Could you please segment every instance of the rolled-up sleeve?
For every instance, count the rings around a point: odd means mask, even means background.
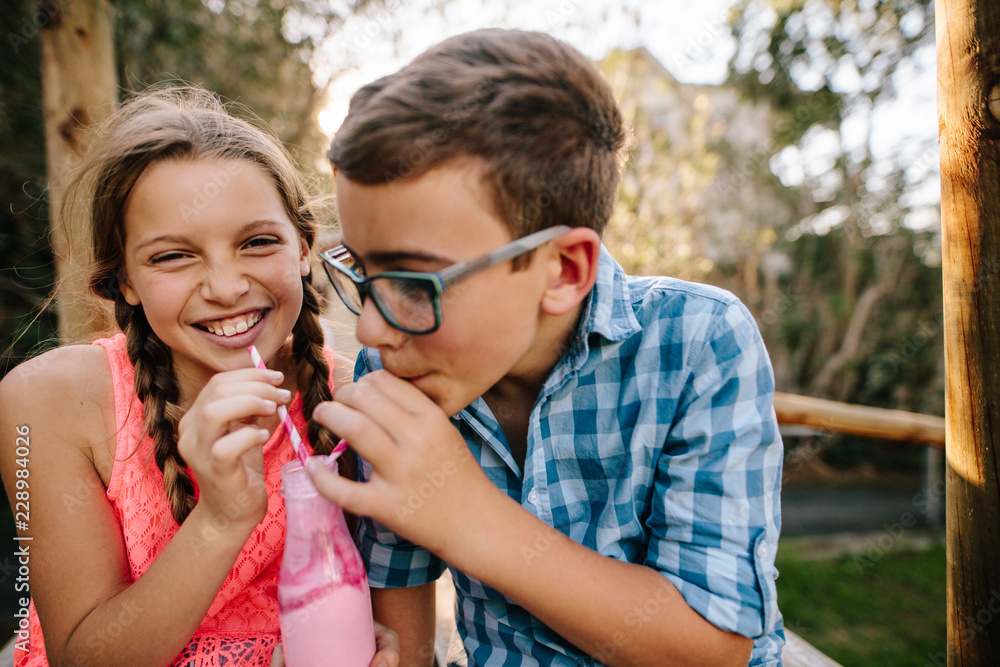
[[[359,520],[358,533],[358,546],[367,570],[370,585],[374,588],[398,588],[415,586],[436,581],[442,574],[446,566],[442,560],[427,550],[411,542],[404,540],[375,520],[366,517]]]
[[[754,639],[771,633],[780,618],[777,607],[774,560],[780,526],[780,488],[783,451],[773,407],[774,380],[770,362],[757,326],[744,306],[736,301],[722,302],[703,335],[688,339],[702,341],[686,350],[690,372],[680,397],[679,408],[655,467],[652,509],[647,523],[650,539],[645,564],[663,573],[675,585],[691,607],[718,628]]]

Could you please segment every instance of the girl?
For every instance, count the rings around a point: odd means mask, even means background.
[[[310,249],[317,225],[290,159],[276,138],[227,113],[211,93],[188,88],[150,91],[125,104],[101,129],[79,180],[93,230],[92,292],[112,302],[120,333],[91,345],[64,346],[21,365],[0,382],[0,472],[12,503],[31,513],[20,532],[28,549],[32,600],[28,635],[15,652],[17,666],[282,665],[275,594],[284,536],[284,505],[278,492],[281,466],[294,456],[277,418],[277,404],[285,404],[317,454],[330,452],[333,435],[309,419],[314,407],[330,397],[331,376],[349,382],[350,366],[334,364],[323,346],[316,293],[310,280]],[[393,632],[380,627],[374,665],[393,667],[399,658]],[[271,370],[253,369],[246,350],[253,343]]]

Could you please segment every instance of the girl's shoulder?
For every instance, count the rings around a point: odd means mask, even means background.
[[[46,430],[68,436],[80,444],[92,444],[97,441],[104,442],[110,414],[110,428],[114,430],[114,399],[110,366],[105,349],[96,345],[72,345],[52,349],[19,365],[10,371],[0,384],[0,420],[7,423],[44,423]]]

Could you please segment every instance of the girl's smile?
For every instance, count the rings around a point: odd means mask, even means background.
[[[170,160],[154,164],[138,179],[125,209],[126,280],[120,285],[129,305],[144,306],[144,313],[155,334],[172,350],[178,377],[210,377],[215,372],[248,366],[245,348],[254,343],[267,361],[282,347],[294,326],[302,306],[302,277],[309,274],[309,250],[288,216],[273,180],[259,167],[246,160]]]

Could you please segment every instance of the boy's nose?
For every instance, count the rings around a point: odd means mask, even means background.
[[[218,303],[225,306],[235,305],[250,289],[250,282],[247,276],[235,267],[230,266],[207,271],[202,284],[201,293],[204,299]]]
[[[380,313],[371,298],[364,300],[361,313],[358,320],[355,334],[357,339],[362,345],[378,349],[384,347],[396,348],[404,341],[408,334],[391,326]]]

